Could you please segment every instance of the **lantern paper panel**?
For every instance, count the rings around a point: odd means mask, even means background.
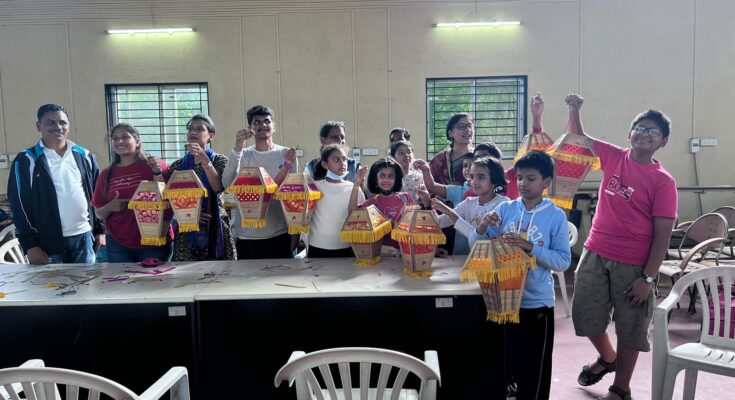
[[[404,272],[410,276],[417,277],[427,277],[433,273],[431,268],[437,245],[446,243],[446,238],[440,228],[436,215],[430,210],[418,210],[413,207],[404,207],[402,214],[396,226],[391,233],[391,238],[399,242],[404,264]]]
[[[161,182],[149,181],[142,181],[139,185],[128,204],[128,208],[133,210],[139,230],[141,238],[141,245],[156,246],[164,246],[167,242],[167,237],[171,222],[171,217],[164,211],[169,207],[169,203],[163,199],[162,193],[165,188],[165,184]]]
[[[321,197],[321,192],[319,191],[311,177],[307,174],[297,174],[289,174],[285,179],[274,195],[276,199],[281,201],[282,208],[287,222],[289,234],[308,233],[310,225],[311,218],[316,201]]]
[[[235,195],[241,218],[241,226],[244,228],[264,228],[266,225],[266,216],[272,194],[277,190],[277,185],[263,167],[242,167],[239,173],[233,184],[228,187],[227,192]]]
[[[487,311],[487,320],[502,324],[509,323],[520,323],[519,315],[522,299],[524,289],[527,278],[527,270],[524,270],[520,276],[502,281],[496,278],[490,282],[479,281],[481,290]]]
[[[351,243],[357,259],[356,264],[361,265],[373,265],[379,263],[381,259],[380,253],[382,245],[382,238],[390,232],[392,227],[391,221],[382,214],[377,207],[373,205],[368,205],[370,206],[358,208],[352,211],[345,222],[340,233],[340,241]]]
[[[167,183],[166,188],[163,193],[163,197],[169,200],[178,224],[178,230],[180,233],[187,232],[199,231],[199,222],[201,211],[201,199],[207,196],[207,191],[204,187],[195,171],[191,170],[178,170],[173,172]]]
[[[525,154],[530,151],[536,150],[541,151],[546,151],[554,142],[547,133],[543,132],[536,132],[525,135],[516,155],[513,161],[514,163]]]

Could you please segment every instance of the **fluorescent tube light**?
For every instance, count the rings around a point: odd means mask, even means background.
[[[522,23],[519,21],[492,21],[490,22],[465,22],[443,23],[437,23],[433,24],[433,27],[437,27],[444,28],[442,27],[453,28],[458,29],[464,27],[489,27],[512,26],[516,26]]]
[[[149,34],[166,33],[170,34],[182,32],[192,32],[195,30],[192,28],[152,28],[148,29],[112,29],[106,30],[106,34],[125,34],[129,35],[140,34]]]

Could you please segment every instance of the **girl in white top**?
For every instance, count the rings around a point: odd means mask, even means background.
[[[413,155],[413,145],[409,142],[404,140],[400,140],[395,142],[391,145],[390,152],[391,157],[400,165],[403,173],[402,184],[402,190],[410,194],[415,202],[420,202],[421,200],[418,193],[419,189],[424,183],[423,175],[421,171],[413,167],[414,158]]]
[[[453,255],[468,255],[470,250],[468,239],[471,233],[479,224],[484,216],[492,211],[501,203],[510,199],[496,193],[496,189],[507,185],[502,164],[498,159],[491,157],[483,157],[473,161],[470,170],[470,181],[472,189],[478,195],[474,197],[469,197],[457,205],[453,210],[437,199],[433,199],[433,208],[443,213],[439,218],[439,223],[442,228],[453,225],[459,234],[455,238]]]
[[[315,172],[316,185],[322,194],[321,198],[316,202],[312,217],[308,240],[308,246],[307,257],[314,258],[355,257],[350,244],[339,240],[339,233],[351,210],[350,203],[353,187],[353,183],[344,179],[348,175],[347,151],[342,145],[336,144],[325,145],[321,152],[320,162],[316,164]],[[358,204],[364,201],[364,195],[361,190],[357,190],[357,196]]]

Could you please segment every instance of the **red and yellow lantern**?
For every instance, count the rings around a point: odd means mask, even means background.
[[[279,188],[263,167],[243,167],[240,171],[233,184],[227,188],[227,192],[235,195],[241,218],[241,226],[244,228],[264,228],[266,225],[266,216],[272,194]]]
[[[196,172],[192,170],[176,170],[172,174],[163,193],[163,198],[168,199],[174,212],[175,217],[178,223],[178,232],[182,233],[187,232],[199,231],[199,221],[201,210],[201,199],[207,196],[207,191],[201,182]]]
[[[361,265],[373,265],[378,264],[381,260],[381,250],[383,237],[391,232],[392,226],[391,221],[382,214],[375,205],[369,205],[365,207],[358,208],[352,211],[348,217],[340,233],[340,241],[351,243],[353,251],[357,259],[356,264]]]
[[[161,182],[149,181],[142,181],[139,185],[131,199],[128,203],[128,208],[134,211],[134,213],[141,237],[141,245],[158,246],[164,246],[167,242],[167,237],[171,222],[171,217],[164,211],[169,207],[169,203],[164,200],[162,193],[165,188],[165,184]]]
[[[308,233],[310,224],[311,217],[316,201],[321,197],[321,193],[310,176],[307,174],[294,173],[287,176],[274,195],[276,199],[281,201],[282,206],[288,227],[289,234]]]
[[[413,207],[404,207],[402,214],[396,226],[391,233],[391,238],[399,242],[404,266],[404,273],[413,277],[428,277],[432,275],[431,265],[435,255],[437,245],[446,243],[446,237],[442,232],[435,214],[428,210],[420,210]]]

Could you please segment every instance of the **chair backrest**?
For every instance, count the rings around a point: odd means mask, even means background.
[[[16,237],[15,232],[15,228],[14,224],[10,224],[4,228],[0,231],[0,244],[8,235],[11,239]]]
[[[14,238],[0,246],[0,264],[27,264],[29,263],[20,245],[19,239]]]
[[[704,344],[709,344],[727,347],[735,349],[735,331],[735,312],[733,311],[735,295],[735,286],[735,267],[725,267],[721,266],[697,270],[685,275],[677,281],[671,291],[680,295],[690,286],[695,284],[702,304],[702,328],[700,342]]]
[[[684,239],[680,245],[680,249],[686,239],[690,239],[696,243],[700,243],[710,239],[723,238],[727,239],[729,226],[726,219],[721,214],[715,213],[707,213],[696,219],[686,230]],[[718,247],[722,249],[722,243],[720,243]],[[710,249],[703,249],[703,252],[705,252]]]
[[[88,393],[87,399],[98,399],[101,392],[115,400],[139,400],[140,398],[133,392],[121,385],[108,379],[95,375],[78,371],[56,368],[40,368],[17,367],[13,368],[0,369],[0,387],[4,387],[11,399],[28,399],[33,398],[49,400],[59,400],[60,387],[66,394],[66,400],[78,399],[80,391]],[[17,388],[19,384],[26,397],[19,397]]]
[[[731,232],[730,237],[735,237],[735,207],[731,206],[724,206],[717,208],[710,213],[716,213],[722,215],[727,221],[730,232]]]
[[[406,354],[386,349],[353,347],[328,349],[306,354],[302,352],[295,352],[290,359],[278,372],[275,378],[275,385],[279,386],[283,381],[288,381],[290,386],[297,379],[297,399],[324,399],[323,390],[333,399],[338,399],[337,391],[342,391],[345,399],[352,399],[353,388],[361,394],[354,399],[368,399],[368,393],[375,395],[374,399],[383,399],[389,384],[389,378],[393,375],[392,400],[397,399],[410,372],[420,379],[419,399],[434,400],[436,395],[435,391],[436,383],[440,383],[437,359],[434,368],[428,363]],[[374,367],[380,367],[376,387],[370,390],[370,375]],[[353,386],[351,363],[356,368],[359,363],[359,378],[353,381],[360,386]],[[338,369],[339,382],[335,381],[332,373]],[[318,370],[321,380],[316,376]],[[323,388],[318,381],[324,382]],[[390,374],[395,369],[398,373]],[[432,351],[428,353],[437,354]]]
[[[570,246],[571,247],[575,245],[578,239],[578,231],[576,227],[572,222],[568,221],[568,230]]]

